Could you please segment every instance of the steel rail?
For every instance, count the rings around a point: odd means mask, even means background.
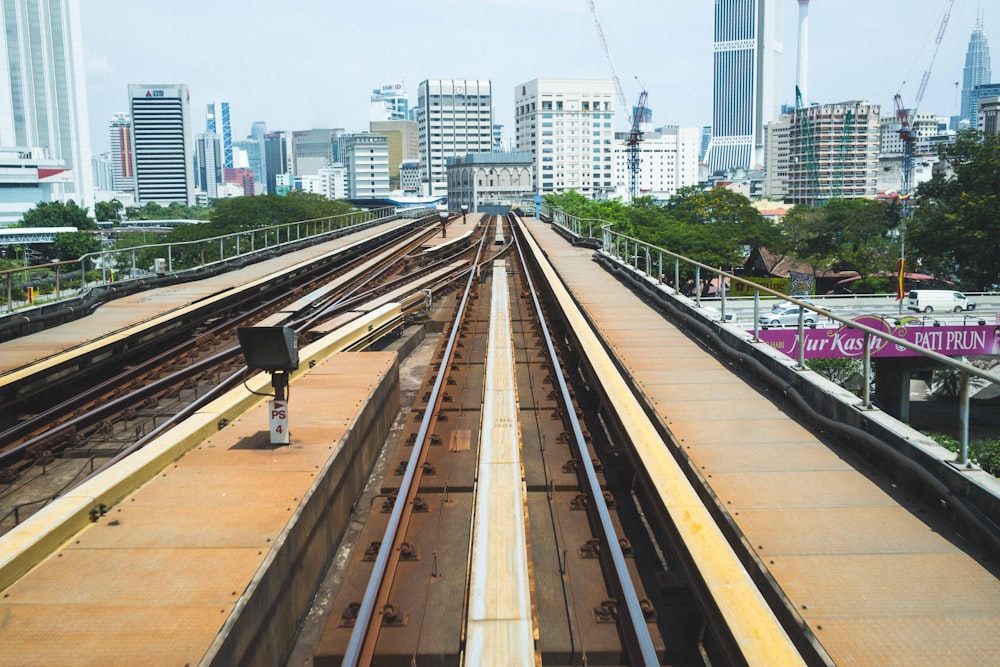
[[[609,552],[619,590],[624,599],[629,621],[628,626],[620,628],[625,636],[632,664],[660,665],[622,550],[590,456],[579,420],[573,408],[572,397],[563,375],[561,366],[526,262],[526,258],[516,234],[517,229],[516,218],[513,214],[508,214],[512,219],[511,227],[535,310],[540,324],[540,328],[560,391],[566,414],[572,429],[580,463],[585,474],[592,505],[597,513],[603,534],[605,549]]]
[[[421,468],[420,463],[426,449],[431,424],[434,420],[443,385],[449,373],[451,362],[474,284],[487,235],[481,237],[475,261],[469,275],[444,352],[440,368],[436,378],[401,482],[367,587],[358,611],[342,665],[351,667],[370,662],[378,632],[373,632],[372,623],[376,605],[379,597],[388,594],[384,589],[389,572],[390,558],[397,552],[396,543],[403,532],[408,518],[409,496],[415,487],[414,482]]]

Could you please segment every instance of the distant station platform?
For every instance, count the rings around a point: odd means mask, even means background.
[[[155,288],[113,300],[100,306],[93,315],[0,343],[0,375],[103,336],[141,323],[227,290],[252,282],[299,263],[306,262],[371,236],[408,224],[408,220],[395,220],[365,230],[274,257],[204,279]]]

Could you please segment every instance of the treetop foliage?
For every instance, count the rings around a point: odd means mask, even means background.
[[[968,290],[985,291],[1000,285],[1000,136],[969,131],[960,133],[954,144],[942,145],[939,150],[940,158],[949,169],[938,171],[931,180],[920,185],[917,191],[917,205],[914,218],[906,230],[907,256],[920,258],[920,266],[929,272],[954,280]]]
[[[33,228],[54,227],[75,227],[81,231],[98,229],[96,221],[88,215],[88,209],[79,207],[72,199],[67,202],[39,202],[36,206],[25,213],[22,218],[21,226]]]

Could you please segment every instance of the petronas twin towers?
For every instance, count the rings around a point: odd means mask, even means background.
[[[975,89],[978,86],[991,83],[990,55],[988,42],[983,30],[981,21],[977,21],[969,42],[963,74],[960,114],[954,124],[958,130],[957,123],[963,120],[969,120],[972,127],[976,126],[978,99]]]

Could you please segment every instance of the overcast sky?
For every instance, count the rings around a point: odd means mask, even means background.
[[[341,127],[354,132],[368,129],[370,91],[384,82],[402,81],[414,106],[418,84],[424,79],[491,79],[497,121],[505,125],[504,137],[512,138],[514,87],[535,78],[608,79],[612,73],[585,0],[239,0],[82,0],[81,12],[93,152],[109,150],[108,123],[113,112],[127,111],[127,84],[185,83],[190,87],[194,131],[204,131],[205,104],[214,99],[230,101],[233,139],[248,135],[252,121],[265,120],[270,131]],[[882,105],[883,113],[891,112],[897,91],[910,106],[927,67],[948,0],[813,0],[810,5],[809,98],[820,103],[862,99]],[[616,68],[630,106],[646,88],[655,125],[703,126],[711,124],[712,0],[595,0]],[[1000,2],[956,1],[919,110],[949,116],[957,112],[965,53],[978,14],[995,53],[1000,51]],[[783,0],[784,46],[782,91],[786,103],[794,103],[797,1]],[[1000,62],[994,57],[993,81],[1000,81]],[[625,129],[626,115],[618,113],[618,125]]]

